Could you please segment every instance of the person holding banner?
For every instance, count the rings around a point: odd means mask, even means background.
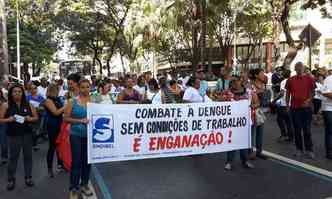
[[[250,94],[247,89],[243,85],[240,77],[233,77],[235,78],[231,80],[230,85],[230,89],[227,90],[231,93],[232,93],[232,97],[231,101],[236,100],[236,101],[241,100],[243,100],[251,98],[251,101],[252,105],[258,104],[257,103],[257,96],[253,95],[255,94],[251,92],[252,96],[249,96]],[[242,163],[243,167],[246,168],[250,169],[254,168],[254,165],[249,162],[248,159],[248,149],[241,149],[240,152],[240,156]],[[236,151],[231,151],[227,152],[227,161],[225,166],[225,170],[231,170],[232,168],[232,163],[234,159]]]
[[[138,104],[142,101],[142,97],[138,91],[134,89],[134,80],[131,78],[127,78],[126,87],[120,94],[117,99],[117,103],[120,104]]]
[[[65,108],[64,115],[64,120],[71,124],[70,134],[70,138],[72,158],[72,166],[70,174],[70,199],[78,199],[80,194],[79,191],[87,196],[92,196],[93,194],[88,185],[89,180],[90,176],[91,165],[88,164],[87,155],[87,126],[88,122],[87,115],[87,103],[91,102],[90,95],[91,86],[89,81],[84,79],[79,82],[79,95],[68,102]]]

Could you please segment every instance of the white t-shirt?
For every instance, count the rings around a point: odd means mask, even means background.
[[[149,90],[148,89],[147,95],[147,99],[152,101],[152,104],[162,104],[161,94],[161,90],[160,90],[156,93],[154,93]]]
[[[315,94],[314,99],[320,99],[321,100],[323,96],[320,94],[319,95],[319,90],[321,92],[323,85],[321,83],[317,82],[316,83]]]
[[[321,90],[323,94],[328,93],[332,93],[332,75],[328,76],[324,81],[323,86]],[[332,111],[332,99],[330,98],[324,97],[323,95],[322,100],[322,111]]]
[[[39,91],[37,91],[39,95],[41,95],[45,100],[46,98],[47,87],[45,88],[41,86],[38,86],[37,90]]]
[[[101,100],[103,100],[99,103],[104,104],[113,104],[111,97],[109,94],[105,94],[107,95],[101,95]]]
[[[144,96],[146,91],[146,86],[140,87],[137,85],[136,84],[133,88],[137,91],[138,91],[141,96]]]
[[[206,101],[210,101],[208,97],[206,96],[202,97],[199,92],[200,91],[192,87],[188,87],[185,91],[184,93],[183,100],[188,101],[192,103],[198,103]]]
[[[67,91],[62,88],[64,87],[60,87],[59,94],[60,97],[64,97]]]
[[[265,73],[266,77],[267,75],[267,81],[268,79],[267,84],[268,86],[272,86],[272,74],[273,76],[272,72],[268,72],[270,73]]]
[[[277,99],[277,104],[284,107],[287,106],[286,101],[286,92],[287,92],[286,88],[286,84],[288,79],[284,79],[280,84],[280,91],[283,91],[284,93],[283,97],[281,97],[278,101]]]

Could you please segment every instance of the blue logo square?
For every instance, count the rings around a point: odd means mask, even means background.
[[[92,143],[114,143],[114,134],[113,115],[93,115],[92,118],[93,126],[92,139]]]

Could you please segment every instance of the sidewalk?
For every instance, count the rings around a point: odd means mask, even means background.
[[[197,157],[179,157],[117,162],[98,164],[96,166],[102,178],[98,184],[104,184],[106,188],[106,195],[111,195],[106,199],[132,199],[134,195],[136,199],[181,199],[185,198],[192,199],[248,199],[282,199],[324,199],[332,197],[331,186],[332,188],[332,178],[319,175],[305,170],[293,165],[275,159],[252,161],[256,168],[252,170],[242,169],[238,155],[234,164],[235,169],[229,172],[224,170],[225,160],[225,153],[218,154],[210,154]],[[324,158],[324,131],[322,126],[319,127],[313,126],[312,132],[314,144],[314,149],[317,157],[316,160],[312,160],[301,158],[295,158],[293,155],[295,148],[294,144],[278,143],[277,139],[280,135],[278,127],[274,116],[270,116],[265,126],[264,135],[264,150],[295,160],[327,170],[332,172],[332,161],[328,160]]]

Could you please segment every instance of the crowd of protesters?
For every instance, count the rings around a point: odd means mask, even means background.
[[[305,70],[305,66],[300,62],[295,65],[296,75],[291,76],[291,71],[281,68],[277,68],[272,76],[272,90],[267,87],[267,77],[263,69],[258,68],[244,71],[235,76],[231,68],[221,68],[219,79],[214,87],[209,87],[204,68],[198,68],[195,73],[185,77],[177,78],[165,75],[157,75],[156,80],[151,73],[146,73],[140,76],[134,75],[127,75],[118,79],[100,78],[93,77],[89,80],[83,78],[78,74],[70,74],[65,84],[63,80],[49,80],[42,78],[40,82],[27,82],[23,85],[17,84],[5,85],[0,94],[0,139],[2,164],[8,164],[8,179],[7,190],[15,190],[16,180],[16,169],[21,150],[23,150],[25,181],[27,186],[34,186],[32,171],[33,149],[38,150],[38,140],[47,138],[49,143],[45,164],[48,169],[48,176],[52,179],[55,175],[53,165],[54,154],[57,158],[57,170],[63,170],[63,164],[56,151],[56,141],[63,122],[70,123],[70,138],[72,157],[72,163],[70,171],[70,198],[78,198],[80,193],[90,197],[92,193],[88,185],[91,167],[87,161],[87,103],[91,102],[105,104],[146,104],[201,103],[244,100],[249,100],[250,104],[252,123],[252,148],[239,150],[243,168],[255,168],[250,161],[256,158],[267,159],[263,152],[264,126],[268,112],[276,113],[280,134],[279,142],[295,143],[296,155],[315,159],[311,134],[311,122],[313,114],[315,124],[321,124],[322,118],[325,123],[325,136],[326,158],[332,159],[332,75],[325,71],[318,70],[311,72]],[[236,151],[229,151],[224,169],[231,170]]]

